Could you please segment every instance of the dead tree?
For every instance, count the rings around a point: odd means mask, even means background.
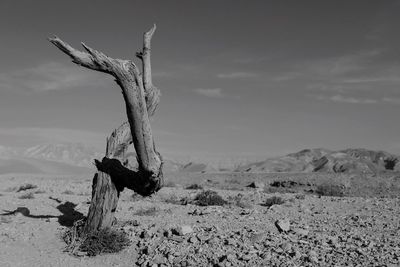
[[[78,51],[56,36],[48,40],[66,54],[71,57],[73,62],[84,67],[112,75],[122,90],[123,97],[125,102],[128,121],[115,130],[107,140],[105,157],[100,161],[95,160],[98,171],[93,179],[92,192],[92,199],[87,218],[85,232],[92,232],[111,227],[120,192],[126,187],[144,196],[148,196],[159,190],[163,184],[163,176],[162,169],[163,161],[161,155],[156,151],[149,119],[154,114],[159,102],[160,91],[152,84],[151,61],[151,40],[156,28],[156,24],[150,30],[144,33],[143,40],[143,50],[135,54],[142,61],[142,73],[132,60],[113,59],[101,52],[93,49],[82,43],[83,48],[87,51]],[[138,167],[132,170],[126,167],[125,151],[130,143],[133,143],[136,153]]]

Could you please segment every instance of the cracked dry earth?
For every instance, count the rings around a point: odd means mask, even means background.
[[[245,187],[242,191],[213,189],[229,203],[223,206],[210,206],[204,207],[191,204],[182,205],[180,199],[192,199],[202,190],[187,190],[182,187],[165,187],[152,198],[143,198],[133,195],[131,191],[124,191],[121,196],[116,214],[118,222],[115,226],[126,232],[133,243],[117,254],[106,254],[94,257],[75,257],[63,252],[65,245],[59,235],[72,221],[87,213],[90,199],[90,180],[71,178],[19,178],[1,177],[2,186],[0,206],[0,211],[11,211],[20,208],[20,212],[0,216],[0,250],[1,266],[400,266],[400,251],[399,220],[400,202],[398,198],[326,197],[300,193],[282,194],[278,193],[270,194]],[[277,196],[285,200],[283,204],[269,207],[260,205],[273,196]],[[38,188],[17,192],[15,188],[26,183],[36,184]],[[18,198],[32,191],[34,198],[24,199]],[[28,209],[29,213],[25,212],[21,207]]]

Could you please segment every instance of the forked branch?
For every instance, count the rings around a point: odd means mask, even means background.
[[[48,38],[48,40],[66,54],[71,57],[73,62],[84,67],[94,70],[107,73],[113,75],[116,71],[115,67],[122,64],[123,60],[113,59],[98,51],[91,48],[83,43],[81,44],[87,52],[80,51],[72,47],[67,43],[62,40],[56,36]]]

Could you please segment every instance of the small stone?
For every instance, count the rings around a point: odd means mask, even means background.
[[[138,221],[136,220],[134,220],[129,223],[133,226],[139,226],[140,225]]]
[[[288,219],[284,219],[282,220],[277,220],[275,223],[275,225],[280,232],[288,232],[290,229],[290,223]]]
[[[292,248],[292,245],[288,242],[281,244],[281,246],[280,246],[284,252],[288,253],[291,252]]]
[[[227,260],[231,262],[235,260],[236,258],[237,257],[233,254],[228,254],[227,256]]]
[[[144,239],[145,238],[149,238],[150,236],[147,230],[143,230],[140,235],[141,236],[139,237]]]
[[[198,242],[198,239],[194,236],[190,238],[189,241],[189,242],[194,244]]]
[[[244,261],[248,261],[251,260],[252,256],[251,254],[247,254],[242,257],[242,258]]]
[[[172,236],[172,234],[171,230],[165,230],[163,233],[164,237],[167,237],[168,238]]]
[[[193,231],[192,227],[188,225],[182,225],[184,226],[179,226],[171,229],[171,232],[176,235],[180,235],[180,236],[192,233]]]
[[[314,263],[318,262],[318,255],[315,251],[311,250],[308,252],[308,258],[310,262],[314,262]]]

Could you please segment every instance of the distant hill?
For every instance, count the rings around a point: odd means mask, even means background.
[[[93,173],[93,169],[86,167],[80,167],[53,161],[42,160],[38,159],[26,158],[17,158],[15,159],[0,159],[0,174],[16,173],[33,174],[69,174],[73,175],[84,174],[89,174]]]
[[[82,144],[76,143],[72,143],[52,144],[48,143],[39,145],[26,149],[22,154],[23,157],[59,162],[69,164],[75,166],[85,167],[89,167],[92,163],[94,158],[101,158],[103,155],[95,150],[94,148],[86,146]]]
[[[25,149],[0,146],[0,174],[15,173],[48,174],[80,174],[93,173],[94,167],[92,163],[94,158],[101,158],[101,154],[94,149],[81,144],[69,143],[64,143],[62,144],[43,144]]]
[[[400,157],[384,151],[376,151],[364,149],[349,149],[337,151],[331,151],[326,149],[319,148],[315,149],[307,149],[281,157],[272,158],[267,160],[248,164],[239,167],[234,171],[243,172],[314,172],[355,173],[375,173],[379,171],[400,171]]]

